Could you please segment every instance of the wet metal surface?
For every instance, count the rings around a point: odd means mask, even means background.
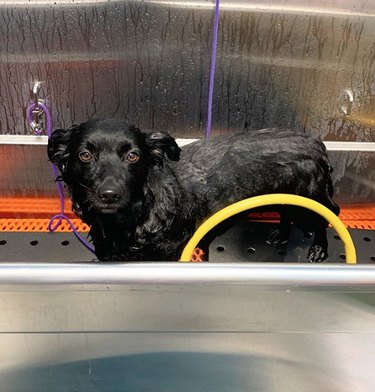
[[[3,1],[0,5],[0,76],[1,80],[0,133],[25,134],[30,132],[25,120],[25,111],[30,99],[30,91],[35,81],[42,81],[41,96],[52,110],[55,127],[65,126],[92,118],[114,116],[125,117],[143,128],[166,130],[180,136],[202,136],[206,113],[208,77],[214,3],[185,1],[121,1],[32,1]],[[320,2],[287,0],[280,6],[279,1],[226,1],[221,2],[216,80],[214,99],[214,131],[221,132],[281,125],[311,131],[331,140],[374,141],[374,57],[374,11],[372,3],[355,0],[331,2],[322,7]]]
[[[265,392],[282,390],[304,392],[317,391],[372,392],[375,380],[372,368],[375,346],[375,297],[374,268],[369,266],[312,266],[235,264],[149,264],[139,265],[38,265],[0,264],[0,345],[0,380],[3,392],[83,391],[174,391]],[[23,276],[23,282],[8,284],[4,276]],[[85,277],[89,283],[74,282],[74,276]]]
[[[214,3],[185,1],[59,1],[37,1],[0,1],[0,134],[31,134],[25,118],[34,81],[42,81],[40,96],[52,111],[54,128],[67,126],[96,117],[126,117],[141,128],[168,131],[178,137],[202,137],[206,119],[208,77]],[[374,27],[375,10],[370,2],[354,0],[329,2],[322,7],[319,1],[284,1],[281,7],[278,1],[238,1],[226,0],[221,2],[214,103],[213,134],[279,125],[314,133],[326,140],[375,142],[374,118],[375,113],[374,84],[375,64]],[[41,187],[52,193],[53,183],[49,177],[44,153],[28,149],[17,151],[0,146],[0,158],[5,164],[0,173],[0,192],[37,193]],[[375,164],[371,153],[352,154],[338,153],[333,160],[336,191],[346,193],[345,201],[374,202]],[[345,171],[351,171],[342,183]],[[12,181],[7,173],[14,173]]]

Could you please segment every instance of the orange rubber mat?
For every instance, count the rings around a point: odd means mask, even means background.
[[[60,203],[58,199],[45,197],[40,198],[28,197],[17,197],[13,198],[0,198],[0,231],[21,232],[48,232],[47,228],[49,220],[52,216],[60,212]],[[340,218],[348,228],[375,230],[375,205],[363,204],[351,205],[346,205],[341,208]],[[78,231],[85,232],[89,231],[89,227],[78,219],[71,210],[71,203],[68,199],[65,203],[65,208],[66,214],[73,222]],[[278,214],[272,213],[262,213],[256,212],[250,214],[249,217],[252,221],[256,220],[267,221],[278,221]],[[57,232],[72,231],[65,221],[57,228]]]
[[[6,218],[4,219],[0,218],[0,231],[4,232],[48,232],[48,224],[50,219],[24,219],[14,218],[16,219]],[[78,232],[89,232],[89,227],[79,219],[77,218],[75,219],[70,219],[74,225]],[[68,224],[64,219],[58,227],[57,226],[56,232],[71,232],[72,230]]]
[[[15,197],[13,198],[0,198],[0,218],[15,219],[40,219],[44,218],[47,219],[60,212],[60,202],[58,198],[46,197]],[[70,218],[77,218],[71,210],[71,200],[65,200],[65,214]]]
[[[344,224],[347,228],[358,229],[375,230],[375,205],[371,204],[352,204],[350,205],[346,205],[340,206],[341,209],[339,217]],[[279,216],[277,213],[269,212],[264,213],[260,212],[256,212],[254,213],[250,213],[249,216],[250,220],[255,221],[264,221],[268,222],[272,221],[274,222],[279,220]]]
[[[0,198],[0,231],[21,232],[48,232],[48,225],[50,218],[60,212],[60,202],[58,198],[38,197],[39,198],[29,197],[15,197],[13,198]],[[66,199],[64,208],[66,216],[71,220],[79,232],[88,232],[90,228],[74,215],[71,209],[71,201]],[[62,221],[56,230],[58,232],[67,232],[72,231],[66,221]]]

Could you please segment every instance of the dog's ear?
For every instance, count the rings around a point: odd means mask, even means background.
[[[68,149],[68,144],[70,139],[71,133],[71,129],[56,129],[52,134],[48,141],[48,154],[49,160],[59,168],[62,174],[64,173],[66,167],[66,163],[69,156]]]
[[[163,166],[164,156],[165,154],[169,159],[174,161],[178,161],[180,157],[181,150],[178,146],[174,138],[169,135],[170,134],[159,132],[153,132],[146,135],[146,143],[150,149],[150,154],[153,161],[156,165]]]

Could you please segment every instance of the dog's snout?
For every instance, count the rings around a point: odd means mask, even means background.
[[[120,197],[120,190],[117,188],[105,188],[99,190],[99,196],[102,201],[106,203],[115,203],[119,201]]]

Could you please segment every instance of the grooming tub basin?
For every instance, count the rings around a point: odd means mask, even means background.
[[[41,264],[1,263],[0,268],[0,361],[0,383],[2,392],[85,391],[216,391],[349,391],[373,392],[375,384],[373,366],[375,355],[375,266],[357,265],[236,264],[192,264],[170,263],[116,264]]]

